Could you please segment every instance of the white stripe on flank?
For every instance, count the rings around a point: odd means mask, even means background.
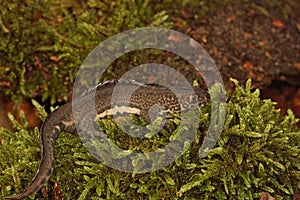
[[[140,115],[140,109],[126,106],[116,106],[113,108],[107,109],[103,112],[96,115],[96,118],[99,119],[103,118],[107,116],[111,116],[116,114],[118,113],[122,114],[125,113],[136,114]]]

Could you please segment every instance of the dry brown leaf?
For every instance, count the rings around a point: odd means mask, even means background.
[[[271,196],[268,192],[262,192],[261,197],[260,195],[260,200],[277,200],[275,198]]]
[[[300,62],[296,63],[293,65],[298,69],[300,70]]]
[[[176,42],[182,42],[183,41],[183,37],[177,35],[171,34],[170,36],[169,34],[168,40]]]
[[[274,20],[272,23],[272,25],[278,28],[283,28],[285,26],[284,23],[279,20]]]

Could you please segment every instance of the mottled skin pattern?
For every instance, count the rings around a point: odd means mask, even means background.
[[[209,98],[208,93],[199,87],[193,87],[195,92],[196,98],[186,94],[187,90],[186,88],[176,88],[176,90],[179,95],[179,99],[183,99],[180,103],[174,94],[170,90],[165,87],[154,85],[144,85],[133,81],[123,80],[114,80],[112,81],[108,81],[98,85],[74,100],[75,105],[79,104],[82,108],[80,115],[85,115],[85,106],[89,106],[90,96],[95,94],[95,107],[97,114],[104,113],[103,117],[105,117],[106,111],[111,108],[111,98],[114,88],[118,83],[125,87],[118,92],[118,98],[114,100],[120,102],[125,101],[125,97],[130,95],[130,100],[129,107],[139,111],[139,114],[147,121],[149,121],[148,110],[155,104],[164,108],[169,113],[178,113],[182,110],[186,110],[194,106],[201,106],[205,104]],[[31,195],[38,191],[43,186],[47,183],[54,169],[54,144],[56,139],[61,131],[72,133],[76,133],[76,130],[72,114],[72,104],[71,102],[64,105],[49,115],[43,124],[40,129],[42,149],[42,156],[40,165],[38,171],[30,185],[19,195],[5,197],[5,199],[22,199]],[[136,89],[132,95],[128,94],[129,90]],[[127,113],[130,113],[130,109],[128,109]],[[183,105],[181,108],[180,104]]]

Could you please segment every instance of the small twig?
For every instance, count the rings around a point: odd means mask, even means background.
[[[3,30],[5,33],[9,33],[10,31],[9,30],[3,23],[1,16],[0,17],[0,25]]]
[[[79,48],[83,48],[81,47],[83,46],[77,43],[71,39],[65,37],[56,30],[55,29],[51,29],[51,31],[54,35],[60,39],[64,40],[64,41],[73,45]]]

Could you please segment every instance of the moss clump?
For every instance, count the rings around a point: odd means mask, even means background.
[[[204,16],[210,11],[223,6],[230,1],[219,0],[191,1],[177,1],[163,0],[159,4],[150,1],[132,0],[118,0],[114,1],[102,0],[66,0],[62,2],[58,0],[43,0],[38,2],[28,1],[9,0],[1,2],[0,7],[1,12],[0,19],[0,49],[1,53],[0,68],[0,91],[10,98],[19,103],[25,98],[38,98],[44,101],[49,100],[51,105],[62,101],[67,102],[77,71],[89,52],[101,42],[111,36],[126,30],[139,27],[156,27],[173,28],[176,21],[181,21],[184,25],[186,19],[182,19],[182,8],[190,8],[194,15],[200,18]],[[129,70],[128,63],[122,62],[116,62],[113,68],[124,73]],[[135,55],[131,61],[142,55],[143,62],[148,60],[149,53]],[[117,78],[115,71],[110,71],[105,79]],[[157,63],[164,56],[154,56]],[[176,59],[167,58],[169,62],[178,63]]]
[[[207,157],[199,160],[198,153],[201,142],[209,123],[209,106],[205,107],[199,121],[200,126],[198,135],[190,148],[176,161],[163,169],[149,173],[139,174],[124,173],[110,168],[100,163],[87,152],[81,143],[79,138],[68,134],[62,134],[56,142],[56,167],[55,172],[51,179],[52,182],[58,182],[66,199],[141,199],[145,198],[158,199],[258,199],[262,191],[268,192],[277,199],[292,199],[295,192],[300,190],[300,132],[295,125],[297,121],[290,111],[287,116],[282,117],[274,107],[274,103],[269,100],[259,100],[259,89],[252,92],[249,80],[244,90],[235,80],[236,86],[235,90],[228,100],[226,121],[225,126],[216,146],[210,152]],[[21,124],[11,118],[16,129],[15,134],[2,128],[0,130],[1,145],[0,160],[0,175],[1,189],[0,198],[13,193],[18,193],[28,185],[37,169],[40,156],[40,149],[38,135],[38,129],[29,129],[24,117]],[[120,131],[111,121],[107,120],[102,122],[101,126],[106,128],[106,132],[114,137],[116,133]],[[123,144],[130,145],[130,140],[123,135]],[[174,117],[170,122],[172,126],[177,123],[178,118]],[[164,133],[160,137],[164,137]]]
[[[192,174],[187,176],[187,184],[182,185],[179,192],[192,197],[200,196],[204,199],[258,199],[262,191],[267,191],[277,199],[293,199],[294,192],[299,191],[300,165],[299,157],[300,155],[300,132],[295,125],[297,121],[290,110],[287,116],[283,117],[279,116],[279,111],[274,108],[274,103],[269,100],[259,100],[259,90],[251,91],[251,82],[248,81],[245,89],[241,88],[235,80],[236,87],[227,104],[227,115],[224,129],[216,147],[209,153],[208,158],[199,161]]]
[[[0,47],[1,54],[0,67],[0,91],[15,100],[20,102],[25,97],[33,98],[41,96],[43,101],[49,98],[52,105],[57,101],[67,101],[69,92],[70,91],[77,72],[81,64],[90,51],[102,41],[113,35],[129,29],[148,26],[156,26],[170,28],[172,23],[168,21],[168,16],[164,10],[152,10],[149,1],[138,1],[118,0],[113,2],[109,1],[91,0],[84,1],[70,0],[62,2],[57,0],[51,1],[45,0],[37,2],[31,1],[10,0],[1,2],[0,7],[1,12],[0,19],[0,38],[1,42]]]

